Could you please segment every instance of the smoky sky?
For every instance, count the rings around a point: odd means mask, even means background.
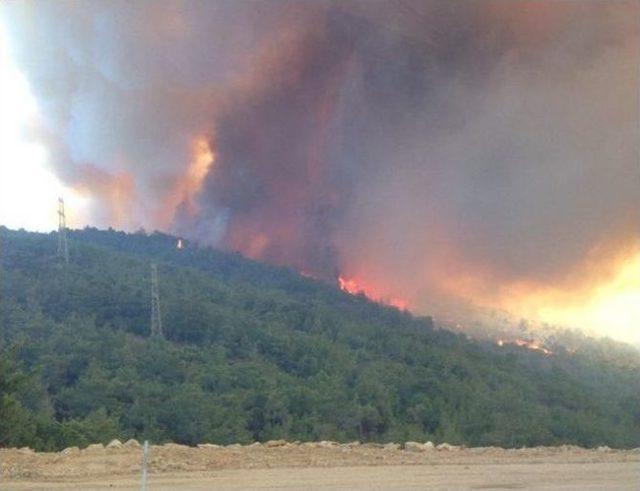
[[[3,6],[16,58],[37,98],[42,117],[32,136],[47,143],[55,172],[70,185],[86,188],[95,195],[94,220],[99,224],[136,228],[164,227],[181,235],[328,279],[342,273],[360,276],[416,303],[447,292],[443,285],[480,278],[486,291],[514,281],[562,282],[596,251],[610,252],[637,239],[638,210],[639,34],[640,6],[632,1],[486,1],[213,1],[12,3]],[[158,218],[168,195],[188,169],[190,142],[202,135],[216,156],[195,199],[196,212],[179,203],[168,225]],[[125,201],[126,217],[112,211]]]

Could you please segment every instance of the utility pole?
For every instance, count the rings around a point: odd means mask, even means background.
[[[160,309],[159,284],[158,281],[157,267],[155,263],[151,263],[151,268],[151,335],[152,337],[156,336],[163,337],[162,327],[162,323]]]
[[[67,232],[65,210],[63,197],[58,197],[58,216],[59,220],[58,235],[58,244],[57,253],[59,257],[63,258],[65,264],[69,264],[69,256],[67,238]]]
[[[147,468],[148,464],[149,444],[147,440],[145,440],[143,446],[143,454],[141,474],[141,491],[147,491]]]

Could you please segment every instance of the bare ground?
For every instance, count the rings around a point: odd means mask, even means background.
[[[640,490],[640,453],[636,450],[623,451],[610,449],[588,450],[570,446],[504,450],[499,448],[455,448],[431,449],[417,445],[410,449],[402,449],[395,445],[351,444],[340,445],[328,442],[298,444],[277,442],[266,445],[218,447],[214,445],[195,448],[171,444],[150,447],[148,490],[289,490],[293,491],[382,490],[407,491],[430,489],[454,490],[469,489],[593,490]],[[81,450],[73,448],[59,453],[36,453],[28,449],[0,449],[0,489],[17,490],[55,490],[64,489],[101,490],[110,489],[129,490],[140,489],[142,451],[135,441],[121,447],[109,448],[94,446]]]

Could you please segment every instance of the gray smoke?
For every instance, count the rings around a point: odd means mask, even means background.
[[[420,309],[456,296],[473,300],[473,291],[496,296],[504,284],[522,281],[541,285],[568,281],[594,254],[611,255],[637,242],[638,190],[639,3],[633,2],[510,2],[390,1],[237,1],[33,3],[20,1],[2,6],[13,36],[16,55],[39,101],[43,121],[37,135],[49,142],[55,172],[70,184],[90,188],[109,211],[126,201],[131,213],[120,226],[167,227],[186,236],[279,264],[288,264],[322,278],[334,278],[339,272],[365,279],[384,295],[400,295]],[[188,169],[190,141],[204,134],[217,157],[197,197],[197,214],[178,203],[171,224],[163,222],[167,198]],[[108,212],[95,216],[104,226],[123,213]]]

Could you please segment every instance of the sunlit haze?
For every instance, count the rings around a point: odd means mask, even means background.
[[[591,334],[605,333],[611,337],[631,342],[640,346],[640,251],[636,250],[616,264],[611,276],[602,278],[593,285],[578,293],[557,288],[506,301],[505,307],[526,316],[556,325],[581,328]]]
[[[70,224],[78,223],[79,214],[84,205],[84,199],[61,182],[47,166],[47,149],[41,143],[27,140],[24,129],[36,121],[38,116],[36,103],[25,78],[19,71],[11,57],[9,39],[0,16],[0,108],[0,189],[0,224],[13,228],[21,228],[37,231],[48,231],[57,227],[57,197],[64,197],[69,204],[70,211],[68,220]]]

